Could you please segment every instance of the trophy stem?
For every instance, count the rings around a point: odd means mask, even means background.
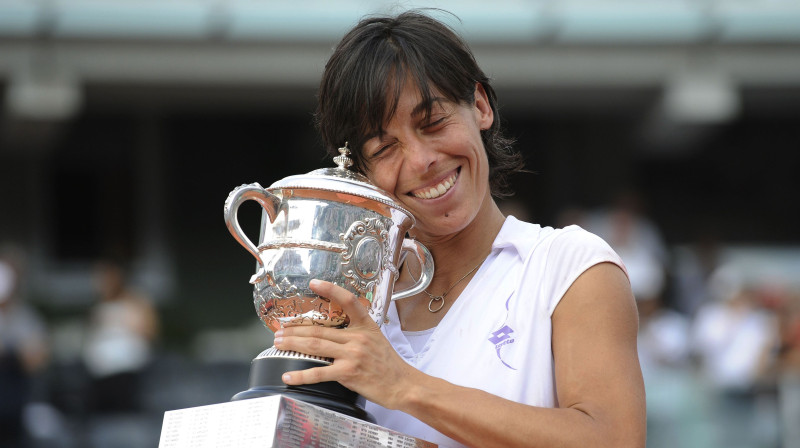
[[[334,381],[296,386],[290,386],[283,383],[281,377],[284,372],[325,366],[331,363],[326,359],[317,359],[301,358],[294,356],[272,356],[264,357],[264,352],[252,361],[250,374],[249,389],[238,393],[232,397],[231,401],[236,401],[274,395],[282,395],[366,421],[375,423],[374,417],[365,410],[365,398]]]

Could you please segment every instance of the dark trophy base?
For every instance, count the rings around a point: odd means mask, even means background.
[[[374,417],[365,410],[365,399],[358,394],[346,388],[337,382],[327,382],[297,386],[286,385],[281,378],[282,374],[288,371],[302,370],[310,368],[323,366],[324,364],[315,360],[283,357],[255,358],[251,365],[249,389],[238,393],[232,397],[231,401],[236,401],[275,395],[281,395],[317,406],[371,423],[375,423]]]

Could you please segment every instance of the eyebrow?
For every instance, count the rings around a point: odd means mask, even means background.
[[[447,101],[447,99],[438,95],[437,97],[432,97],[427,101],[422,101],[412,110],[411,115],[415,117],[419,115],[423,112],[432,108],[434,104],[441,103]]]
[[[441,103],[448,101],[445,97],[438,96],[436,97],[431,97],[428,101],[422,100],[412,109],[411,114],[412,117],[416,117],[420,115],[424,112],[428,110],[432,109],[433,105]],[[364,136],[364,140],[365,142],[370,140],[381,135],[381,132],[376,131]]]

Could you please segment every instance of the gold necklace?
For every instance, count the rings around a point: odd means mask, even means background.
[[[452,285],[443,293],[435,296],[431,294],[426,290],[422,291],[431,298],[428,305],[429,312],[434,313],[438,312],[443,308],[445,304],[444,300],[447,295],[451,290],[468,276],[478,269],[482,265],[483,259],[480,263],[473,268],[457,281]],[[433,309],[434,302],[441,302],[438,308]]]

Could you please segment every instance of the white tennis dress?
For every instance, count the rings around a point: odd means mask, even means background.
[[[604,240],[576,226],[556,229],[523,222],[508,216],[493,244],[491,253],[436,328],[431,331],[407,335],[401,329],[395,305],[391,305],[388,314],[389,322],[381,328],[396,350],[409,364],[426,373],[462,386],[479,389],[513,401],[541,407],[557,407],[551,339],[552,329],[551,316],[559,301],[578,276],[592,266],[604,262],[611,262],[625,269],[621,259]],[[367,410],[375,416],[378,424],[447,447],[463,446],[413,417],[399,411],[388,410],[373,403],[367,403]],[[481,403],[467,403],[472,407]]]

